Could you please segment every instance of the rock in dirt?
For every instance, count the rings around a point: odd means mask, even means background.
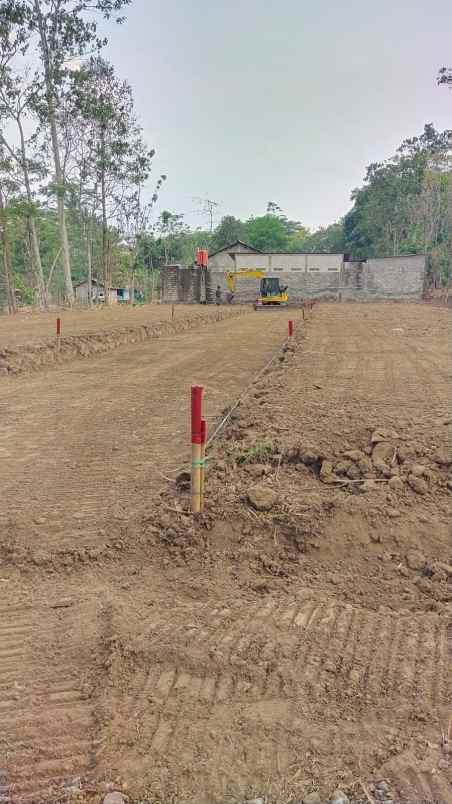
[[[352,462],[349,460],[344,460],[337,462],[335,465],[334,470],[337,475],[342,476],[346,474],[349,469],[352,465]]]
[[[400,463],[403,463],[408,460],[411,456],[411,452],[409,448],[405,445],[402,445],[398,447],[397,454],[398,459]]]
[[[357,462],[366,457],[364,452],[360,450],[354,449],[356,450],[348,450],[348,451],[344,453],[344,457],[351,460],[355,462]]]
[[[257,484],[248,491],[248,499],[251,505],[258,511],[269,511],[277,504],[277,493],[270,488],[261,484]]]
[[[406,554],[406,558],[407,566],[411,569],[415,571],[420,571],[425,567],[426,561],[424,554],[420,550],[412,549]]]
[[[332,795],[330,799],[330,804],[350,804],[349,798],[344,792],[339,789],[337,789]]]
[[[371,439],[371,443],[374,444],[385,441],[389,441],[398,439],[400,437],[396,431],[390,429],[378,428],[372,434]]]
[[[374,462],[374,466],[378,473],[382,475],[382,476],[386,478],[390,478],[392,476],[391,473],[391,469],[387,464],[382,461],[376,461],[378,462]]]
[[[388,486],[392,491],[401,492],[403,491],[405,487],[404,484],[403,480],[398,476],[393,476],[389,481]]]
[[[452,579],[452,565],[442,562],[435,562],[434,566],[435,570],[439,570],[443,572],[449,579]]]
[[[265,475],[268,471],[268,467],[263,464],[250,464],[247,468],[250,475],[255,478],[259,478]]]
[[[440,447],[436,452],[433,458],[436,463],[442,466],[446,467],[452,465],[452,448],[444,447]]]
[[[426,482],[423,478],[410,474],[408,478],[408,483],[413,490],[418,494],[423,495],[428,492],[428,486]]]
[[[103,800],[103,804],[127,804],[127,799],[121,792],[115,791],[109,793],[105,796]]]
[[[333,473],[333,465],[330,461],[326,460],[325,459],[322,463],[320,471],[320,477],[322,480],[327,477],[331,476]]]
[[[418,464],[413,464],[411,467],[410,474],[411,474],[417,477],[421,477],[425,474],[426,468],[424,465]]]
[[[352,463],[350,467],[348,468],[347,473],[346,472],[348,478],[353,479],[358,479],[362,476],[358,467],[355,463]]]
[[[373,470],[373,466],[371,460],[366,456],[362,457],[357,463],[358,468],[362,475],[366,476],[370,476]]]
[[[322,800],[318,792],[317,791],[309,794],[303,798],[302,803],[303,804],[323,804]]]
[[[372,452],[372,461],[375,466],[381,463],[388,464],[391,462],[394,455],[394,448],[392,444],[387,442],[381,441],[376,444]]]
[[[306,448],[301,451],[299,456],[302,463],[308,466],[316,464],[320,459],[319,453],[314,450],[310,448]]]

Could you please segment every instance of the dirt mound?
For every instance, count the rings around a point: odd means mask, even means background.
[[[174,321],[160,321],[153,324],[130,327],[124,327],[63,337],[58,346],[55,338],[45,339],[38,343],[20,346],[13,348],[8,347],[0,350],[0,376],[9,376],[31,371],[110,351],[123,345],[143,342],[148,339],[154,339],[196,329],[215,322],[239,316],[249,312],[249,308],[236,307],[231,309],[212,310],[210,314],[194,315],[184,318],[179,318]]]

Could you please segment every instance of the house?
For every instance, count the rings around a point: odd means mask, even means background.
[[[214,272],[224,272],[237,270],[236,265],[236,259],[237,255],[248,254],[263,254],[260,250],[238,240],[233,243],[209,254],[208,263],[210,270]]]
[[[109,287],[109,304],[121,302],[129,302],[130,298],[130,293],[129,288]],[[87,279],[74,285],[75,297],[78,302],[87,304],[89,301],[89,284]],[[104,284],[93,278],[92,281],[92,301],[95,303],[103,303],[105,300]]]

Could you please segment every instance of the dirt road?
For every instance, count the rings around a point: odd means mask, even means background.
[[[155,505],[152,496],[187,454],[187,394],[191,381],[207,386],[207,416],[214,417],[241,392],[285,338],[288,315],[276,313],[245,317],[29,377],[15,378],[0,388],[2,419],[2,482],[9,509],[3,511],[0,576],[0,802],[49,804],[75,797],[94,804],[109,785],[146,804],[239,804],[260,795],[271,804],[288,804],[317,789],[325,800],[339,785],[353,801],[452,801],[452,573],[449,509],[450,366],[448,358],[449,312],[416,305],[320,305],[304,328],[297,322],[297,344],[257,386],[213,452],[206,520],[196,525],[185,513],[185,497],[172,485]],[[336,467],[351,450],[371,456],[371,434],[385,428],[394,450],[391,472],[400,479],[398,490],[370,464],[367,492],[321,482],[316,456]],[[257,478],[277,496],[268,512],[257,512],[246,499]],[[418,494],[407,480],[414,465],[422,464],[425,490]],[[304,463],[303,449],[316,459]],[[265,453],[270,441],[276,454]]]

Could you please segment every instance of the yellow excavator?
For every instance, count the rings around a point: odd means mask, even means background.
[[[265,306],[286,306],[288,302],[287,286],[281,285],[278,277],[270,277],[266,275],[265,271],[254,269],[226,273],[226,280],[228,288],[231,294],[235,294],[236,281],[239,279],[250,279],[255,278],[260,279],[259,295],[256,300],[254,306],[256,310],[261,309]]]

